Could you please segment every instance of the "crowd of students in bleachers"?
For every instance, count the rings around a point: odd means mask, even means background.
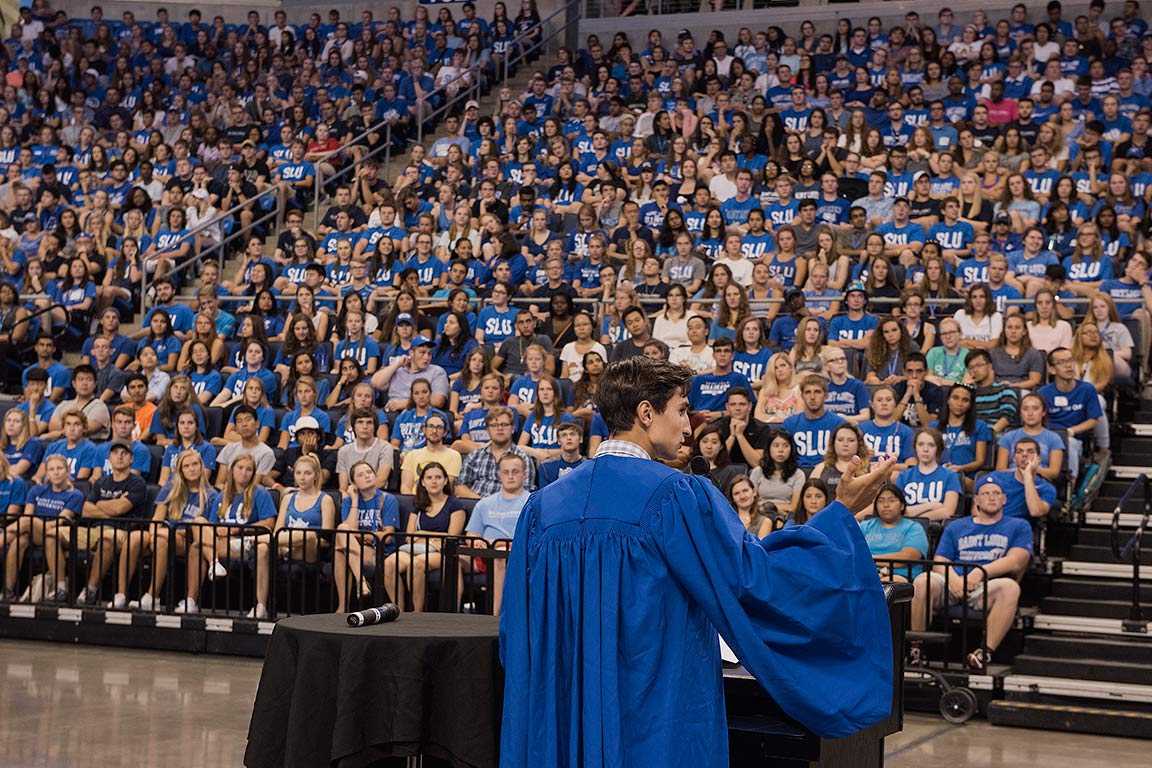
[[[1109,22],[1097,0],[1091,13],[1067,23],[1057,1],[1035,25],[1022,5],[994,24],[979,12],[963,27],[943,8],[936,25],[839,24],[827,33],[742,30],[734,42],[714,31],[702,46],[685,30],[667,48],[659,30],[635,47],[624,34],[559,53],[533,73],[525,92],[498,91],[491,115],[470,100],[444,118],[445,138],[396,151],[392,168],[362,158],[380,135],[338,158],[355,166],[308,227],[316,159],[381,120],[392,120],[397,143],[431,105],[420,96],[479,60],[496,76],[513,46],[530,47],[540,20],[527,0],[513,22],[501,2],[490,24],[470,4],[413,19],[285,25],[176,24],[69,20],[31,12],[8,43],[12,156],[0,250],[11,287],[0,286],[4,350],[37,358],[10,386],[22,393],[0,431],[11,489],[30,484],[18,548],[44,544],[53,508],[86,519],[143,519],[136,473],[157,495],[155,519],[263,522],[271,530],[354,525],[479,533],[455,499],[494,498],[489,539],[511,538],[517,500],[593,456],[607,432],[596,410],[596,384],[608,363],[640,354],[692,367],[693,432],[679,463],[700,455],[752,534],[801,523],[831,497],[851,457],[898,456],[901,517],[946,522],[965,515],[984,471],[1004,490],[1004,519],[1041,519],[1071,497],[1082,466],[1106,462],[1116,401],[1139,391],[1151,333],[1146,204],[1152,187],[1150,38],[1135,1]],[[203,260],[194,277],[172,266],[220,239],[211,227],[188,239],[191,223],[279,188],[289,203],[282,230],[247,238],[234,271]],[[134,596],[127,583],[142,551],[187,553],[190,584],[216,572],[221,543],[190,537],[160,547],[161,525],[138,545],[102,544],[94,573],[120,562],[114,606],[156,607],[159,586]],[[885,500],[863,524],[878,557],[930,553]],[[414,549],[383,567],[395,576],[442,567],[437,553]],[[133,339],[119,331],[148,273],[151,308]],[[83,365],[69,370],[56,361],[57,345],[83,335]],[[393,492],[417,497],[417,514],[394,519]],[[367,551],[350,545],[335,553],[345,568],[359,569]],[[504,485],[503,457],[517,457],[522,486]],[[295,545],[278,540],[253,547],[255,559]],[[83,603],[97,600],[98,577],[78,594]],[[313,539],[294,554],[316,559]]]

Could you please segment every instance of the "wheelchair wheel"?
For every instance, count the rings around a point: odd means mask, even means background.
[[[942,717],[949,723],[960,724],[970,719],[978,710],[978,702],[976,696],[970,689],[963,687],[953,687],[943,693],[941,697],[939,706]]]

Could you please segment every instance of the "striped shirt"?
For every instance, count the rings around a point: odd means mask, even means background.
[[[1008,421],[1008,428],[1020,427],[1019,410],[1019,396],[1015,389],[1005,384],[996,383],[988,386],[983,386],[975,388],[974,406],[977,418],[985,422],[991,427],[1003,417]]]

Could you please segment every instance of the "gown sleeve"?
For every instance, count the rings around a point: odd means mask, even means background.
[[[666,481],[666,493],[654,495],[646,524],[665,555],[670,572],[707,616],[742,662],[786,713],[822,737],[843,737],[872,725],[889,716],[892,705],[892,643],[886,602],[867,544],[847,507],[835,501],[805,524],[776,532],[760,541],[746,532],[725,498],[705,478],[685,476]]]

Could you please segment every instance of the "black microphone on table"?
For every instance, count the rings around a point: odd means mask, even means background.
[[[396,621],[400,615],[400,610],[395,603],[387,603],[381,606],[360,611],[352,612],[347,615],[347,622],[349,626],[354,627],[368,626],[380,623],[386,623]]]

